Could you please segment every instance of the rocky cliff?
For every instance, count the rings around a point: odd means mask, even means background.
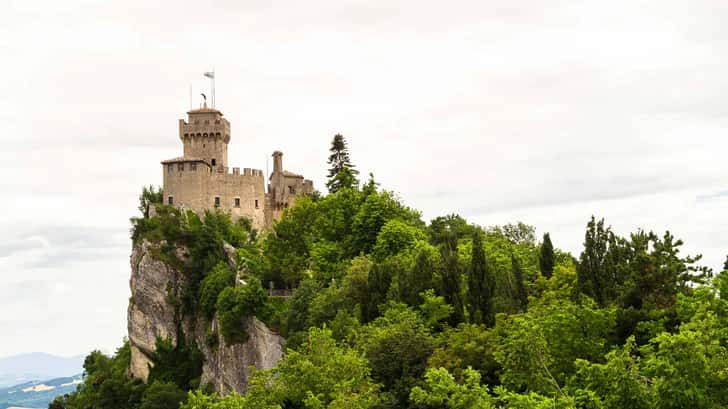
[[[201,385],[212,384],[218,393],[245,392],[251,366],[264,369],[273,367],[283,355],[283,339],[255,317],[246,318],[248,341],[241,344],[227,345],[217,329],[217,323],[213,320],[211,325],[212,334],[206,334],[207,323],[201,317],[181,315],[176,301],[188,283],[184,274],[161,260],[158,246],[145,241],[133,247],[131,258],[131,296],[128,309],[128,336],[131,348],[130,375],[146,381],[157,338],[169,338],[175,345],[180,334],[190,341],[194,341],[204,356]],[[230,257],[235,250],[226,245],[226,251]],[[184,251],[179,249],[176,257],[184,258]],[[209,343],[209,336],[217,337],[217,342]]]

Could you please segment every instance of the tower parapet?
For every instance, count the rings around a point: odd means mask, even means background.
[[[179,136],[183,143],[184,156],[197,157],[201,158],[214,167],[228,165],[228,144],[230,140],[230,124],[220,111],[210,108],[205,105],[201,108],[188,111],[188,120],[179,119]]]
[[[229,212],[234,219],[245,217],[251,219],[254,227],[259,229],[271,226],[273,221],[279,217],[283,209],[292,205],[296,196],[313,192],[313,183],[302,176],[283,170],[282,152],[274,151],[274,169],[269,178],[268,192],[266,193],[263,170],[248,168],[229,167],[228,158],[228,144],[230,140],[230,124],[217,109],[204,107],[187,112],[188,118],[179,120],[179,137],[183,144],[183,156],[163,161],[163,191],[165,204],[181,207],[201,213],[208,209],[219,208]]]

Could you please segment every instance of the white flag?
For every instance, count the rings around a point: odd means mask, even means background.
[[[204,76],[209,78],[214,79],[214,72],[204,72],[203,74]]]

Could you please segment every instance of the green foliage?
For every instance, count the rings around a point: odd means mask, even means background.
[[[220,327],[220,331],[228,345],[246,342],[248,338],[247,327],[247,318],[256,314],[267,302],[268,294],[262,287],[259,279],[252,279],[245,285],[234,287],[227,287],[219,294],[216,305]]]
[[[469,224],[465,219],[460,216],[455,214],[445,216],[441,216],[431,220],[430,224],[427,229],[430,240],[433,245],[439,245],[444,243],[450,234],[454,234],[457,241],[473,235],[475,230],[474,226]]]
[[[219,262],[207,276],[203,279],[200,292],[200,307],[202,311],[208,319],[212,319],[215,312],[218,296],[225,288],[234,286],[235,282],[235,273],[231,270],[227,264],[223,262]]]
[[[462,274],[457,251],[457,240],[455,234],[449,234],[444,237],[444,241],[440,248],[443,266],[441,280],[441,291],[447,303],[453,306],[453,313],[450,319],[450,324],[455,325],[464,321],[464,305],[461,287]]]
[[[250,390],[244,398],[236,397],[232,399],[242,401],[241,408],[301,407],[310,408],[373,408],[379,403],[378,386],[372,381],[366,359],[353,349],[338,345],[333,338],[330,330],[311,328],[306,339],[298,350],[289,350],[287,357],[271,370],[255,372],[250,382]],[[206,406],[189,406],[189,408],[202,409]]]
[[[52,402],[49,407],[60,409],[136,409],[142,403],[145,385],[139,381],[130,379],[127,375],[127,371],[131,354],[129,343],[125,340],[123,346],[118,349],[113,357],[109,357],[98,351],[93,351],[84,360],[84,383],[80,384],[76,391],[65,396],[59,397]]]
[[[493,326],[495,322],[495,318],[494,303],[493,299],[495,291],[495,280],[486,262],[485,253],[482,240],[481,232],[476,231],[473,236],[470,266],[468,273],[468,308],[471,322],[482,323],[488,326]]]
[[[528,302],[528,297],[527,292],[525,288],[522,268],[515,255],[512,255],[512,267],[511,271],[513,276],[514,286],[513,286],[515,290],[514,297],[516,301],[523,310],[525,310],[527,306]],[[552,269],[551,274],[554,273]]]
[[[172,383],[182,390],[187,390],[199,387],[200,379],[202,372],[203,355],[194,343],[190,343],[183,337],[178,339],[176,346],[170,339],[157,338],[155,352],[151,358],[153,363],[150,367],[149,376],[149,381],[158,381],[162,383]]]
[[[423,302],[421,295],[423,292],[439,287],[436,283],[439,272],[439,268],[441,264],[440,255],[436,248],[428,244],[424,244],[419,247],[412,268],[400,270],[397,275],[398,300],[412,306],[416,306]]]
[[[328,160],[329,167],[328,180],[326,185],[330,193],[335,193],[342,189],[358,187],[358,181],[357,176],[359,173],[351,162],[346,140],[341,134],[336,134],[333,139],[331,144],[330,153]]]
[[[401,220],[394,219],[389,221],[383,226],[378,234],[372,253],[375,259],[380,261],[403,252],[410,253],[426,242],[427,236],[421,226],[412,226]]]
[[[425,376],[425,389],[418,387],[413,387],[410,397],[413,402],[424,408],[471,409],[482,409],[495,408],[494,400],[488,393],[488,387],[480,385],[480,373],[469,368],[464,371],[462,384],[456,382],[454,377],[444,368],[428,370]]]
[[[499,338],[495,355],[496,361],[504,368],[500,378],[504,386],[516,391],[530,391],[548,394],[558,392],[568,378],[576,372],[575,363],[576,359],[585,359],[598,362],[606,351],[607,339],[614,324],[613,313],[609,310],[603,310],[587,303],[579,305],[563,299],[550,299],[547,293],[540,303],[532,306],[527,313],[502,317],[495,328]]]
[[[549,233],[545,233],[543,237],[543,241],[540,250],[539,265],[541,273],[546,277],[549,278],[552,276],[555,264],[555,260],[553,244],[552,244]]]
[[[423,302],[420,306],[420,310],[422,314],[426,326],[432,330],[436,329],[440,329],[443,327],[442,323],[448,319],[452,314],[454,310],[452,306],[446,303],[443,297],[435,295],[434,290],[429,289],[419,295],[423,298]]]
[[[569,388],[578,394],[580,390],[588,390],[594,392],[599,398],[604,409],[619,409],[623,408],[644,409],[653,408],[652,403],[655,399],[654,392],[639,372],[640,359],[635,348],[634,338],[630,338],[623,347],[615,349],[606,355],[606,362],[602,364],[580,359],[576,361],[577,372],[570,384]]]
[[[255,315],[286,338],[289,351],[276,368],[252,372],[247,395],[218,396],[199,390],[190,393],[182,409],[396,408],[578,408],[582,409],[643,408],[728,408],[728,273],[721,273],[709,281],[711,271],[696,264],[700,258],[680,255],[682,243],[668,232],[661,236],[641,230],[620,238],[602,220],[590,219],[578,263],[570,254],[554,248],[548,232],[537,245],[534,227],[521,222],[486,228],[474,225],[458,215],[438,216],[425,227],[418,212],[406,206],[391,192],[380,191],[372,175],[360,191],[344,139],[338,134],[333,143],[327,196],[300,197],[260,239],[248,220],[232,223],[228,214],[208,211],[204,217],[159,204],[161,193],[146,187],[139,204],[143,217],[133,219],[132,240],[155,242],[159,258],[180,270],[191,285],[169,292],[176,302],[181,289],[182,313],[201,313],[207,320],[206,344],[219,348],[218,330],[227,345],[246,341],[249,317]],[[148,386],[126,378],[130,352],[127,344],[111,359],[95,351],[86,361],[87,380],[77,393],[58,399],[53,408],[170,408],[185,400],[182,391],[198,387],[201,362],[198,349],[179,336],[180,345],[159,339]],[[295,290],[291,298],[269,297],[261,282]],[[231,261],[224,244],[236,247]],[[237,275],[248,284],[236,286]]]
[[[463,323],[456,328],[448,328],[438,337],[437,346],[428,361],[428,367],[433,368],[443,368],[447,370],[460,382],[466,379],[466,370],[470,369],[478,371],[483,382],[490,385],[495,385],[499,384],[498,374],[501,368],[495,360],[494,354],[497,344],[497,338],[493,332],[481,325]]]
[[[154,381],[147,388],[144,393],[142,402],[139,409],[176,409],[187,400],[187,393],[178,387],[175,383]]]
[[[404,405],[408,399],[410,389],[424,373],[428,358],[432,352],[434,345],[434,340],[420,315],[415,311],[403,304],[390,303],[387,307],[383,315],[361,330],[357,337],[356,345],[363,351],[369,362],[373,379],[378,382],[382,383],[385,390],[391,393],[400,405]]]

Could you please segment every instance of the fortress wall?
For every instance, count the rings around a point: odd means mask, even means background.
[[[180,170],[178,162],[170,164],[163,164],[163,184],[164,188],[163,195],[163,202],[168,205],[168,197],[172,196],[174,201],[173,204],[177,206],[182,206],[196,211],[203,210],[209,206],[205,199],[210,176],[210,170],[208,166],[202,163],[197,163],[195,171],[191,170],[191,163],[184,163],[184,170]]]
[[[229,211],[234,220],[242,216],[250,218],[253,222],[254,227],[261,230],[265,225],[265,196],[264,179],[262,171],[253,169],[245,169],[243,174],[213,172],[208,187],[209,208],[214,207],[214,197],[220,197],[220,208]],[[240,206],[236,208],[235,203],[236,198],[240,198]]]

